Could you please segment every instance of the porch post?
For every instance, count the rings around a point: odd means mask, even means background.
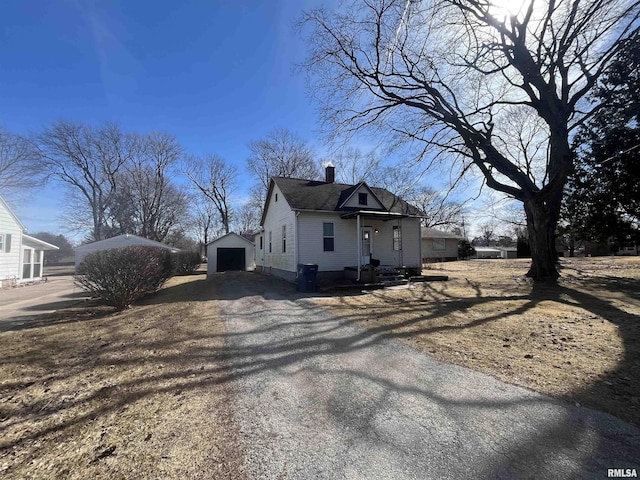
[[[356,235],[357,247],[357,282],[359,282],[361,277],[361,247],[362,249],[361,242],[361,221],[360,216],[358,213],[356,217],[357,221],[356,223],[357,225],[357,231]]]

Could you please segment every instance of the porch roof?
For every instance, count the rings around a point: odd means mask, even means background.
[[[376,219],[384,221],[392,220],[396,220],[409,217],[414,218],[419,218],[418,216],[400,213],[392,212],[381,211],[363,210],[357,210],[355,211],[350,211],[342,214],[340,218],[347,219],[351,219],[355,218],[359,216],[363,218]]]
[[[23,241],[23,245],[32,248],[40,250],[59,250],[59,247],[56,246],[25,234],[23,234],[22,237]]]

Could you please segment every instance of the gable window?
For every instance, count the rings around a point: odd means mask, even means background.
[[[334,232],[334,223],[330,222],[323,222],[323,251],[334,251],[334,247],[335,247],[334,243],[335,239]]]
[[[269,243],[268,241],[269,247],[269,253],[272,253],[272,231],[269,231]]]
[[[432,247],[434,251],[443,251],[445,250],[446,240],[443,238],[439,239],[435,237],[432,241]]]
[[[282,253],[286,253],[286,225],[282,225]]]
[[[400,226],[393,226],[393,249],[394,251],[398,251],[402,249],[402,234]]]
[[[260,236],[259,241],[259,249],[262,250],[263,248],[263,238],[264,237]]]
[[[278,193],[276,193],[275,196],[275,202],[279,201],[278,200]]]
[[[359,205],[367,205],[368,203],[368,197],[367,193],[359,193],[358,195],[358,199]]]

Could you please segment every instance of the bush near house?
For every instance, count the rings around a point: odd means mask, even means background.
[[[148,293],[158,290],[172,274],[174,268],[170,251],[162,248],[142,246],[130,246],[126,247],[93,252],[86,256],[81,265],[80,271],[81,275],[75,277],[77,284],[106,303],[115,307],[119,310],[127,308],[136,300]]]
[[[181,251],[174,254],[173,253],[174,274],[179,275],[186,275],[194,273],[197,270],[201,263],[202,259],[200,255],[197,251]]]

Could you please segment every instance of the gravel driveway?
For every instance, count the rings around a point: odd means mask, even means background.
[[[440,363],[375,331],[363,329],[313,306],[303,295],[294,293],[291,286],[256,275],[240,273],[224,276],[224,281],[216,282],[229,335],[227,354],[236,382],[235,411],[247,449],[247,470],[255,478],[284,479],[419,479],[606,478],[609,468],[640,468],[640,430],[606,414],[559,402],[461,367]]]

